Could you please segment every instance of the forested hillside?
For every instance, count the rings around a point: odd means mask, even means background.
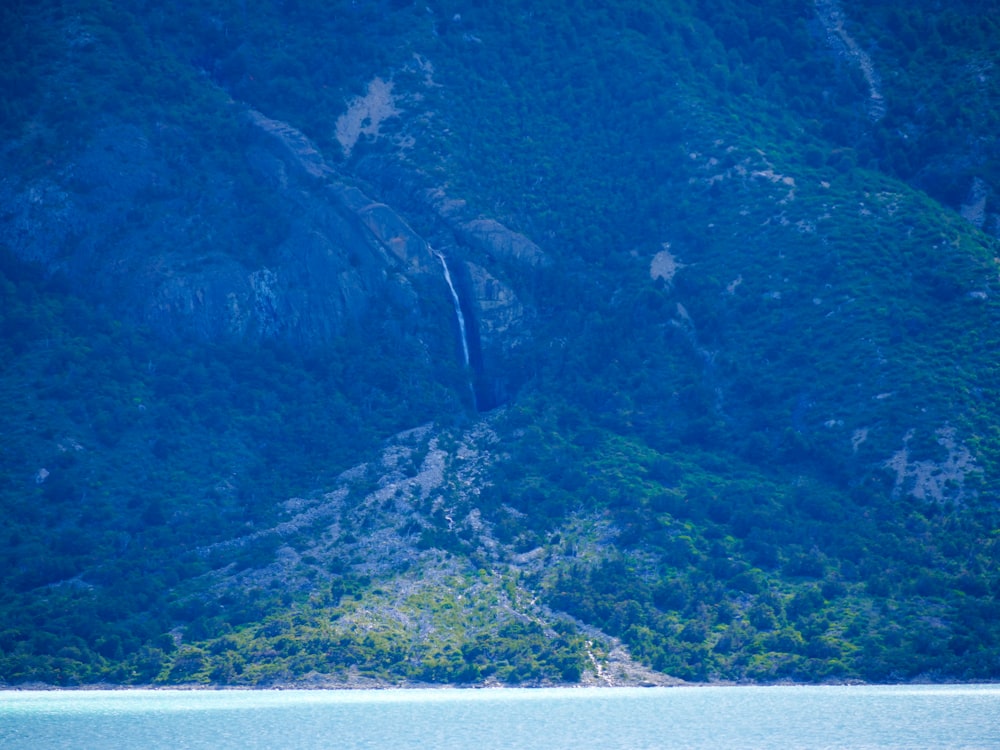
[[[689,681],[993,680],[1000,678],[1000,261],[999,14],[994,4],[832,0],[546,3],[277,2],[6,2],[0,25],[0,684],[123,684],[650,684]]]

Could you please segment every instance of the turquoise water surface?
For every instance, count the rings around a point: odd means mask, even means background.
[[[115,691],[0,691],[0,748],[7,750],[62,748],[140,748],[167,749],[290,748],[511,749],[712,748],[1000,748],[1000,685],[968,686],[704,687],[633,689],[566,689],[231,691],[130,690]]]

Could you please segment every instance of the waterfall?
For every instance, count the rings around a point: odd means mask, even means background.
[[[459,296],[452,280],[451,274],[444,255],[429,245],[428,246],[429,250],[438,258],[443,269],[443,274],[451,293],[454,307],[460,331],[461,340],[464,364],[467,369],[470,367],[470,353],[468,343],[465,318],[461,308]]]

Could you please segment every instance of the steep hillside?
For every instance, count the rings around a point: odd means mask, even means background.
[[[988,4],[808,2],[552,3],[258,2],[71,2],[9,3],[1,12],[0,198],[0,463],[0,681],[59,683],[369,684],[374,681],[636,684],[691,680],[822,680],[995,679],[999,677],[1000,303],[996,56],[1000,19]]]

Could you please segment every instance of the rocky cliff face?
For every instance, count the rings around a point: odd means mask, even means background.
[[[385,277],[389,298],[416,315],[421,292],[431,294],[439,300],[445,295],[442,272],[432,253],[439,252],[451,261],[464,323],[465,346],[469,352],[478,406],[487,409],[506,401],[521,376],[511,365],[511,356],[529,338],[532,313],[510,284],[497,276],[513,277],[551,264],[551,260],[532,240],[492,219],[471,216],[464,202],[449,200],[441,189],[423,187],[410,194],[398,192],[399,183],[417,187],[424,180],[420,174],[410,174],[398,165],[375,162],[385,169],[362,171],[372,182],[364,189],[348,184],[303,135],[286,124],[252,113],[251,121],[273,142],[275,158],[290,160],[292,170],[323,185],[324,196],[356,234],[349,238],[351,248],[366,247]],[[423,237],[412,229],[404,215],[429,228]],[[286,179],[285,161],[278,161],[283,168],[270,178],[272,183]],[[387,193],[386,202],[372,199],[371,195]],[[493,267],[493,274],[483,266]]]
[[[247,109],[238,132],[238,163],[191,164],[185,157],[183,144],[191,135],[176,128],[148,133],[138,126],[109,121],[95,133],[86,147],[63,165],[40,175],[7,177],[0,184],[0,198],[7,220],[0,224],[0,240],[18,259],[42,265],[48,274],[63,276],[75,289],[96,294],[126,316],[172,338],[248,340],[278,339],[307,350],[322,347],[370,317],[394,322],[393,330],[431,339],[453,330],[450,295],[426,239],[415,232],[401,213],[352,183],[326,160],[316,145],[294,127]],[[437,192],[427,191],[425,200],[406,204],[410,214],[444,233],[434,237],[449,257],[471,259],[459,276],[458,292],[469,321],[469,346],[476,354],[474,368],[487,405],[503,401],[516,376],[504,372],[507,357],[527,333],[528,312],[513,288],[498,277],[496,268],[535,267],[549,263],[544,253],[527,238],[490,219],[469,217]],[[480,264],[493,264],[493,274]]]

